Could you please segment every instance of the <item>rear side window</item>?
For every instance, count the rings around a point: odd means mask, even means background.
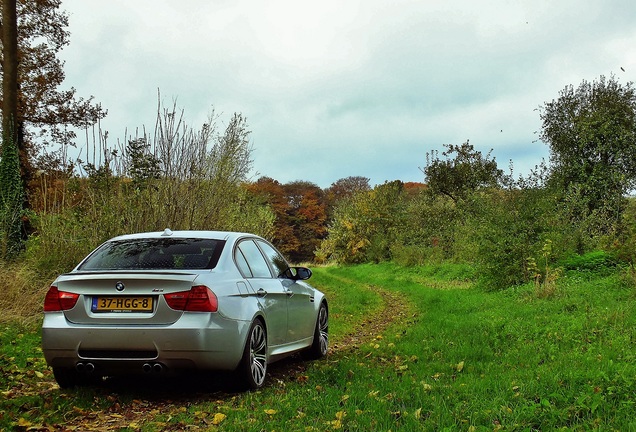
[[[267,262],[258,248],[252,240],[245,240],[240,242],[235,252],[235,259],[239,268],[245,277],[264,278],[273,278]]]
[[[138,239],[107,242],[101,246],[84,261],[78,270],[114,270],[139,269],[143,270],[176,269],[213,269],[218,262],[225,240],[207,239],[173,238],[153,238],[151,239]]]

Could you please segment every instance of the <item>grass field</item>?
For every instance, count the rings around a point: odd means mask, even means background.
[[[69,391],[59,391],[40,354],[38,325],[6,324],[1,328],[0,381],[0,430],[122,430],[139,431],[186,430],[253,431],[390,431],[447,430],[451,431],[598,430],[636,431],[634,412],[636,401],[635,293],[616,272],[564,274],[551,298],[537,298],[531,285],[488,294],[472,287],[470,267],[455,265],[414,268],[404,268],[388,264],[315,268],[312,283],[329,294],[333,350],[326,359],[306,364],[295,358],[272,366],[267,386],[258,392],[235,393],[222,377],[151,381],[108,380],[99,386]]]

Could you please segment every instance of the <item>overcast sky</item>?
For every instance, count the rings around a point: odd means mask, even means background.
[[[469,140],[481,153],[491,152],[504,171],[513,160],[515,174],[525,174],[549,154],[548,147],[537,139],[541,124],[537,107],[556,98],[564,87],[614,74],[623,85],[636,77],[636,2],[632,0],[453,0],[358,0],[179,0],[62,0],[62,8],[70,15],[71,44],[62,51],[67,77],[65,85],[76,87],[79,96],[93,95],[109,112],[101,127],[109,132],[110,143],[141,126],[154,131],[158,88],[164,104],[184,109],[187,122],[198,129],[214,108],[223,128],[236,111],[247,117],[254,149],[254,178],[268,176],[284,183],[302,179],[326,188],[341,177],[367,176],[373,185],[392,180],[425,181],[420,168],[426,165],[426,152]]]

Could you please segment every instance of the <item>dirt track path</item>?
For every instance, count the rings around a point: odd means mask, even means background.
[[[383,300],[383,307],[376,313],[359,324],[352,333],[345,335],[342,339],[332,344],[331,351],[333,354],[345,351],[354,350],[363,344],[368,343],[379,335],[383,334],[389,326],[394,323],[407,321],[409,313],[409,305],[403,296],[392,292],[376,288],[373,289],[379,293]]]

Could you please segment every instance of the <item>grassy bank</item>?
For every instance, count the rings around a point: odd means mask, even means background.
[[[403,268],[390,264],[316,268],[312,282],[330,296],[332,342],[339,347],[324,360],[306,364],[295,359],[273,366],[268,386],[255,393],[234,393],[216,379],[173,382],[108,382],[99,387],[61,393],[41,359],[37,325],[3,325],[2,330],[0,428],[54,427],[87,430],[108,426],[112,429],[149,431],[190,429],[239,431],[410,430],[547,430],[563,428],[570,430],[635,430],[634,405],[636,302],[632,288],[623,283],[618,273],[568,273],[559,280],[555,294],[547,298],[536,298],[533,285],[490,294],[472,288],[470,268],[458,266]],[[368,318],[381,311],[385,292],[398,293],[410,306],[408,313],[398,316],[374,316],[389,325],[378,335]],[[364,334],[360,344],[350,349],[342,345],[350,333]]]

